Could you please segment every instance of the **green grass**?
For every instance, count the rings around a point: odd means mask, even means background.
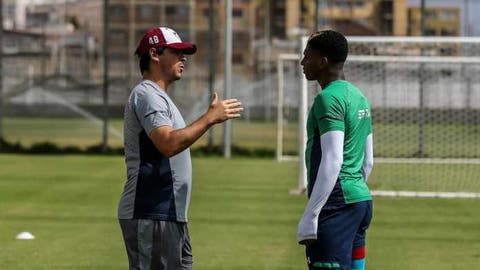
[[[425,126],[424,135],[424,156],[438,158],[480,158],[480,146],[478,138],[480,137],[480,125],[429,124]],[[414,124],[374,124],[375,152],[377,156],[390,157],[410,157],[416,155],[419,151],[419,126]]]
[[[61,146],[72,145],[83,148],[92,145],[100,143],[102,138],[102,127],[83,119],[14,118],[4,118],[4,137],[11,142],[20,142],[24,145],[28,146],[35,142],[41,142],[48,141],[56,143]],[[422,156],[440,158],[480,158],[480,145],[478,141],[480,134],[480,125],[450,125],[430,124],[425,127],[424,146]],[[376,156],[389,157],[408,157],[417,156],[419,151],[419,129],[417,124],[374,124],[375,150]],[[259,122],[233,121],[232,141],[235,145],[250,149],[267,149],[272,151],[276,150],[276,122]],[[285,153],[298,154],[298,123],[292,122],[286,122],[284,128],[284,138],[283,145]],[[217,124],[214,128],[214,142],[219,146],[222,142],[223,126]],[[109,139],[109,146],[118,147],[123,145],[122,139],[110,134]],[[121,119],[111,119],[110,126],[122,133],[123,123]],[[193,148],[206,145],[208,136],[203,136],[198,142],[194,144]]]
[[[0,269],[127,269],[127,261],[116,216],[116,208],[125,178],[125,170],[122,157],[71,156],[38,156],[0,155]],[[306,202],[306,197],[288,195],[288,190],[296,185],[297,166],[295,162],[279,163],[264,159],[231,159],[204,158],[193,160],[194,182],[189,224],[193,247],[195,270],[306,269],[303,248],[295,243],[296,225]],[[480,263],[480,200],[444,199],[400,199],[374,198],[374,221],[368,235],[368,270],[439,270],[476,269]],[[385,168],[375,167],[371,185],[380,185]],[[37,237],[32,241],[14,240],[15,235],[21,231],[29,231]]]
[[[372,189],[383,190],[398,190],[421,191],[467,192],[475,192],[480,193],[480,181],[477,180],[480,173],[480,165],[476,164],[403,164],[376,163],[369,181],[369,184]]]
[[[25,146],[29,146],[36,142],[43,142],[47,141],[58,144],[60,146],[67,146],[71,145],[83,148],[93,145],[101,143],[102,139],[102,126],[88,120],[79,118],[63,119],[65,118],[4,118],[4,135],[5,139],[11,142],[20,142]],[[123,138],[119,138],[109,133],[109,145],[114,147],[123,146]],[[118,119],[112,119],[110,123],[110,127],[114,128],[123,134],[123,121]]]

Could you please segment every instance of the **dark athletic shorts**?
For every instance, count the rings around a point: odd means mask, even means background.
[[[130,270],[192,270],[192,254],[187,224],[183,222],[164,221],[143,219],[125,220],[119,220],[128,256]]]
[[[372,201],[364,201],[351,204],[341,204],[334,206],[330,205],[326,208],[321,210],[318,223],[317,240],[311,244],[306,246],[306,252],[307,262],[310,270],[328,269],[343,270],[351,270],[352,251],[357,248],[364,247],[365,243],[366,231],[370,224],[372,217]]]

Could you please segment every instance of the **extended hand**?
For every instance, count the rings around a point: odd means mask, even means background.
[[[209,117],[211,122],[214,124],[223,122],[227,120],[241,117],[240,111],[241,113],[243,110],[242,104],[236,99],[231,99],[219,101],[217,93],[214,94],[209,110],[206,112]]]

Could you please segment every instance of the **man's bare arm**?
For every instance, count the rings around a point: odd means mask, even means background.
[[[169,126],[161,126],[151,131],[150,138],[159,152],[168,157],[173,156],[189,147],[203,135],[213,124],[221,123],[230,119],[239,118],[243,108],[237,99],[231,99],[220,101],[218,99],[218,95],[215,93],[211,104],[207,112],[194,122],[185,128],[176,130]]]

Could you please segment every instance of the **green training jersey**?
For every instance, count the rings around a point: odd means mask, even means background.
[[[330,83],[316,96],[312,107],[309,113],[307,123],[307,132],[308,138],[306,152],[306,161],[308,180],[308,195],[310,196],[316,179],[322,155],[320,141],[320,136],[330,131],[340,131],[344,132],[343,162],[335,187],[330,196],[329,200],[334,196],[348,204],[362,201],[371,200],[371,194],[363,178],[362,169],[364,161],[367,136],[372,133],[371,109],[368,100],[358,88],[349,82],[342,80],[338,80]]]

